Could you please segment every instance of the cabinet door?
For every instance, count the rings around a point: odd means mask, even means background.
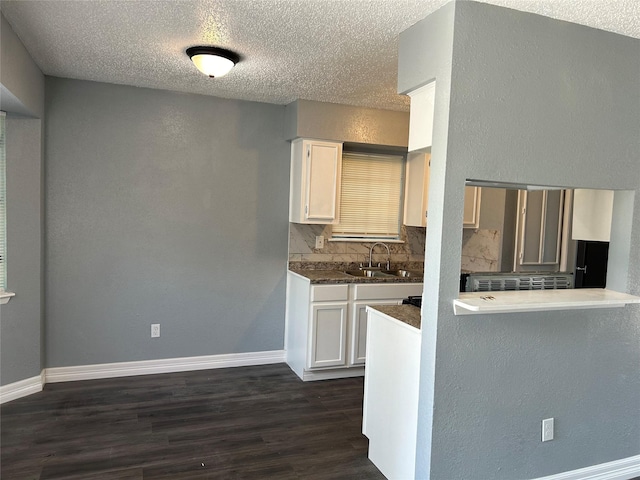
[[[346,366],[347,307],[349,302],[333,303],[311,304],[311,320],[309,340],[309,356],[308,369],[328,367]]]
[[[573,201],[572,224],[571,234],[573,240],[581,240],[605,242],[609,242],[610,238],[611,226],[613,213],[614,191],[606,190],[576,189],[573,193]]]
[[[517,271],[536,269],[542,266],[546,269],[554,269],[559,266],[564,200],[564,190],[535,190],[533,191],[520,191],[518,198],[517,239],[517,250],[515,266]]]
[[[465,189],[464,205],[463,224],[463,228],[479,228],[479,223],[480,204],[481,196],[481,191],[480,187],[472,187],[466,186]]]
[[[401,304],[402,300],[392,299],[394,300],[377,300],[357,301],[353,302],[351,313],[349,351],[349,366],[365,365],[366,355],[367,319],[366,305],[382,305]]]
[[[430,172],[430,153],[410,152],[407,156],[405,184],[404,225],[417,226],[425,227],[427,223],[428,197]]]
[[[306,186],[305,209],[305,221],[317,221],[323,223],[333,223],[339,218],[339,205],[338,200],[342,158],[341,143],[315,142],[307,142],[305,151],[306,159]]]

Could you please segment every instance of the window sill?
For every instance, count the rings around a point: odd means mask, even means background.
[[[540,290],[483,292],[461,293],[458,299],[453,300],[454,315],[474,315],[496,313],[508,313],[561,310],[623,307],[628,304],[640,303],[640,297],[605,289],[592,289]]]
[[[12,297],[16,295],[15,294],[14,292],[6,292],[2,291],[1,293],[0,291],[0,305],[2,305],[7,304]]]
[[[338,237],[334,238],[332,237],[327,239],[327,241],[332,242],[347,242],[370,243],[407,243],[403,240],[397,239],[384,239],[362,238],[351,238],[347,237],[343,238]]]

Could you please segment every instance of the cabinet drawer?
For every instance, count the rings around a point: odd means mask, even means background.
[[[354,285],[354,300],[396,299],[400,299],[415,295],[422,295],[423,289],[423,283],[409,284],[404,283],[402,284],[370,284]]]
[[[311,291],[311,302],[334,301],[344,301],[348,300],[348,284],[342,284],[340,285],[320,285],[312,286]]]

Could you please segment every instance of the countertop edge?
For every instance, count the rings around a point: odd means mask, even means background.
[[[367,311],[372,311],[399,323],[404,327],[409,328],[413,331],[420,333],[421,331],[421,312],[418,307],[411,305],[367,305]]]
[[[296,270],[288,269],[289,272],[301,278],[308,280],[312,284],[402,284],[423,283],[423,277],[414,276],[412,277],[397,277],[393,276],[387,277],[354,277],[338,270]]]

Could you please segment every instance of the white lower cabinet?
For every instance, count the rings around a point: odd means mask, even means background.
[[[391,300],[371,300],[353,301],[351,309],[351,316],[352,320],[351,324],[350,341],[350,348],[349,365],[364,365],[366,358],[367,319],[367,314],[366,309],[367,305],[378,305],[401,304],[401,299],[395,299]]]
[[[346,365],[346,347],[348,302],[341,303],[311,303],[310,352],[308,368],[337,367]]]
[[[367,318],[366,305],[398,304],[409,295],[422,295],[422,284],[412,283],[386,284],[347,284],[319,285],[311,284],[309,279],[289,271],[287,282],[285,345],[287,363],[300,378],[306,381],[364,375],[364,367],[366,359]]]
[[[366,343],[367,321],[367,315],[366,310],[367,302],[363,301],[356,302],[353,302],[351,313],[353,321],[352,322],[352,330],[350,333],[350,354],[349,359],[350,365],[364,365],[366,358]]]

